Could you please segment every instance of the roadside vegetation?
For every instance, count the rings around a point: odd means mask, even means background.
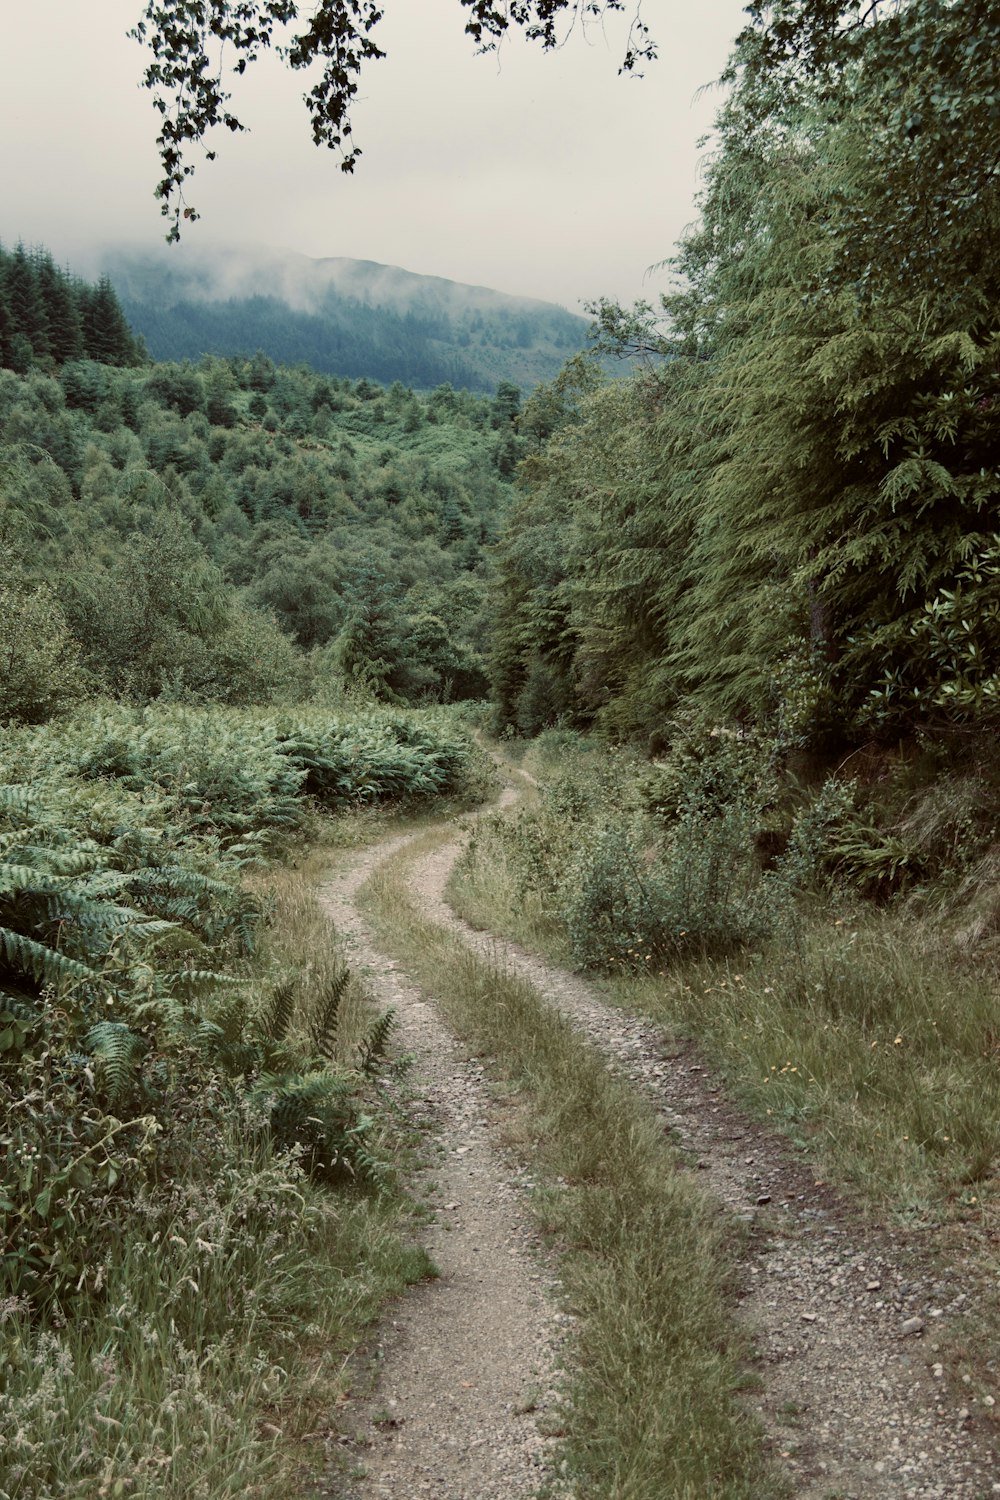
[[[624,751],[609,752],[564,731],[541,735],[524,758],[542,782],[533,804],[478,821],[450,888],[463,916],[600,977],[616,999],[698,1039],[738,1097],[816,1156],[823,1170],[851,1183],[872,1208],[913,1226],[948,1219],[987,1229],[996,1225],[995,1171],[1000,1153],[1000,1087],[996,1078],[995,963],[997,888],[992,852],[1000,801],[993,768],[984,764],[922,782],[927,770],[905,758],[857,759],[808,784],[775,759],[774,746],[752,738],[678,731],[671,753],[653,764]]]
[[[348,972],[313,891],[319,849],[348,836],[360,810],[477,790],[476,752],[438,716],[304,709],[272,719],[248,710],[107,704],[42,727],[7,731],[0,756],[0,1147],[4,1164],[0,1312],[0,1493],[15,1500],[95,1496],[239,1496],[294,1492],[304,1470],[324,1460],[314,1426],[328,1432],[351,1352],[387,1297],[430,1270],[423,1253],[406,1246],[408,1210],[398,1174],[409,1148],[407,1132],[381,1081],[392,1019]],[[314,863],[296,868],[311,841]]]

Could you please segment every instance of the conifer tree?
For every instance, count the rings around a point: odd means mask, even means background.
[[[6,282],[7,301],[11,311],[16,332],[29,342],[34,358],[42,358],[52,353],[48,320],[39,282],[37,269],[22,243],[18,242],[8,264]]]
[[[61,364],[81,358],[83,352],[83,331],[78,299],[73,291],[68,277],[57,269],[49,252],[41,251],[35,255],[35,267],[39,290],[46,316],[49,333],[50,350],[57,363]]]

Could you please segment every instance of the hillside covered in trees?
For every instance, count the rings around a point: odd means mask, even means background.
[[[45,355],[28,374],[0,370],[0,449],[3,477],[1,523],[6,557],[2,635],[6,665],[0,693],[3,718],[42,720],[59,704],[104,691],[142,702],[165,693],[187,701],[261,702],[306,692],[325,680],[352,681],[396,703],[474,697],[487,693],[484,572],[521,449],[513,429],[520,393],[507,385],[491,400],[442,386],[427,395],[274,366],[268,358],[120,367],[78,357],[47,373]]]
[[[555,377],[562,363],[586,345],[591,320],[553,304],[405,271],[399,267],[343,258],[321,259],[245,246],[192,247],[186,242],[167,251],[109,249],[96,258],[102,271],[110,276],[130,323],[143,337],[155,359],[198,359],[204,352],[228,357],[264,349],[278,364],[306,363],[319,372],[428,389],[445,382],[477,392],[492,393],[500,382],[529,386]]]

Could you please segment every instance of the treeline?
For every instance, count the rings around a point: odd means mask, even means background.
[[[445,382],[472,389],[483,389],[482,377],[453,350],[441,346],[442,330],[426,327],[423,320],[382,307],[371,307],[352,299],[337,299],[337,307],[326,307],[322,315],[299,311],[270,295],[222,302],[187,301],[162,309],[136,304],[128,309],[158,359],[198,358],[203,350],[222,355],[234,350],[262,347],[279,363],[306,363],[320,372],[390,383],[395,379],[425,389]]]
[[[425,391],[443,383],[489,394],[504,380],[527,386],[553,378],[566,358],[586,345],[589,321],[558,306],[364,261],[323,262],[296,255],[266,254],[247,247],[178,252],[110,251],[105,262],[128,318],[158,360],[198,359],[207,353],[228,357],[263,349],[279,364],[306,363],[322,373],[390,384],[395,380]]]
[[[521,418],[521,438],[533,442],[501,550],[493,670],[501,720],[530,731],[558,720],[655,741],[669,716],[693,707],[710,719],[765,723],[793,744],[848,744],[938,724],[966,729],[995,724],[1000,703],[1000,621],[998,224],[996,62],[1000,5],[957,7],[940,0],[859,6],[780,0],[758,7],[735,52],[697,226],[676,253],[676,285],[659,310],[602,308],[605,342],[645,353],[650,367],[626,382],[606,383],[579,368],[533,396]]]
[[[141,343],[133,335],[110,281],[104,276],[93,286],[56,266],[50,253],[42,248],[27,250],[20,242],[11,253],[0,246],[0,365],[25,375],[33,367],[47,368],[86,358],[117,366],[137,365],[145,358]]]
[[[509,367],[521,379],[519,366],[550,374],[568,353],[582,346],[582,320],[558,309],[518,317],[499,311],[488,315],[475,310],[456,320],[436,308],[399,311],[330,292],[316,312],[299,311],[274,297],[230,298],[224,301],[185,300],[166,306],[125,297],[122,306],[158,360],[198,359],[204,351],[225,356],[235,351],[262,348],[278,363],[304,363],[321,372],[391,384],[394,380],[425,390],[445,382],[476,392],[491,391]]]
[[[280,367],[260,354],[250,359],[132,368],[83,359],[66,362],[56,373],[0,371],[0,530],[6,563],[2,579],[0,720],[40,721],[83,695],[106,694],[140,703],[164,695],[177,701],[243,704],[307,695],[331,682],[356,684],[388,702],[446,701],[485,694],[487,544],[496,536],[522,443],[512,432],[520,392],[507,385],[491,400],[442,386],[424,398],[397,383],[390,388]]]

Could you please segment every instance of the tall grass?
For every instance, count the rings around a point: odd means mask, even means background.
[[[87,1314],[41,1331],[15,1297],[0,1304],[0,1494],[7,1500],[87,1500],[99,1496],[211,1500],[299,1493],[304,1472],[302,1438],[321,1416],[324,1426],[347,1388],[346,1362],[364,1324],[378,1314],[384,1300],[427,1269],[400,1241],[393,1205],[386,1199],[335,1199],[318,1191],[292,1162],[278,1159],[263,1145],[249,1154],[243,1132],[237,1140],[221,1140],[217,1169],[173,1188],[164,1201],[148,1201],[100,1272],[100,1294]]]
[[[999,1213],[995,1171],[1000,1159],[1000,1031],[991,972],[972,966],[946,940],[957,895],[969,902],[968,877],[883,907],[860,901],[856,892],[821,882],[795,896],[793,875],[805,887],[822,867],[824,830],[849,803],[850,789],[829,787],[800,814],[785,864],[788,879],[751,868],[753,822],[746,825],[739,867],[757,889],[749,913],[759,912],[761,895],[781,902],[780,920],[731,930],[741,944],[716,944],[701,954],[647,940],[599,947],[593,957],[612,998],[698,1040],[746,1105],[814,1153],[823,1172],[852,1184],[873,1207],[915,1223],[949,1217],[995,1225]],[[468,921],[503,932],[557,960],[589,958],[572,940],[573,912],[580,899],[580,848],[592,862],[609,825],[606,796],[595,781],[592,750],[586,757],[563,756],[551,792],[544,788],[539,806],[491,816],[477,828],[448,888],[456,908]],[[616,803],[635,819],[651,786],[660,802],[666,786],[679,803],[683,788],[674,767],[620,774],[625,762],[618,756]],[[651,824],[646,843],[654,869],[663,863],[699,864],[677,838],[661,839]],[[553,765],[543,743],[535,753],[535,769]],[[696,779],[702,796],[709,777],[701,768]],[[835,828],[829,843],[836,852],[844,841]],[[943,911],[949,925],[933,926],[933,913]],[[706,822],[706,845],[713,836],[714,814]],[[767,810],[758,805],[758,823],[767,821]]]
[[[927,953],[921,932],[884,913],[865,914],[853,921],[815,913],[804,920],[794,945],[768,948],[727,963],[707,963],[612,984],[616,1000],[697,1037],[725,1071],[733,1090],[760,1115],[784,1129],[816,1156],[824,1171],[852,1183],[872,1205],[912,1222],[947,1216],[997,1222],[995,1169],[1000,1157],[1000,1041],[993,988],[982,976],[963,972],[943,956]]]
[[[0,1500],[294,1495],[327,1459],[321,1446],[301,1442],[346,1394],[348,1357],[388,1297],[431,1270],[423,1252],[407,1246],[409,1210],[395,1172],[410,1143],[370,1064],[386,1033],[384,1009],[345,974],[342,953],[312,889],[324,851],[296,868],[262,860],[286,786],[257,807],[254,796],[284,752],[247,744],[232,716],[174,712],[109,710],[99,746],[80,722],[10,737],[0,762],[0,1073]],[[438,756],[422,723],[391,730],[382,747],[397,771],[426,750],[446,783],[458,764],[455,745]],[[316,838],[320,821],[299,806],[293,823]],[[319,1170],[342,1183],[335,1193],[313,1180]],[[336,1136],[347,1147],[333,1158],[326,1145]],[[302,1109],[304,1087],[323,1107]]]

